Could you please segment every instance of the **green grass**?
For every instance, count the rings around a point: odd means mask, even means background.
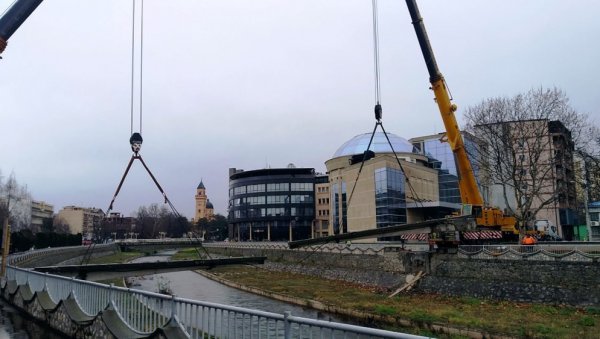
[[[305,275],[270,271],[259,268],[246,266],[223,266],[214,268],[209,272],[222,278],[248,286],[300,298],[316,300],[328,305],[380,315],[412,320],[419,323],[434,323],[459,328],[477,329],[481,331],[509,336],[533,338],[596,338],[600,330],[600,309],[591,307],[586,309],[573,307],[498,301],[466,297],[452,297],[435,294],[401,294],[393,298],[388,298],[389,293],[357,284],[340,281],[333,281]],[[405,332],[412,331],[389,322],[378,326]],[[435,333],[436,337],[449,337]],[[423,333],[415,329],[413,333]]]
[[[189,260],[200,259],[198,252],[195,248],[187,248],[189,249],[184,249],[180,250],[170,258],[173,260]]]
[[[585,316],[579,320],[578,324],[582,326],[586,326],[591,327],[595,326],[595,319],[589,316]]]
[[[144,256],[145,254],[141,252],[118,252],[113,254],[105,256],[90,259],[89,264],[105,264],[120,263],[124,263],[132,260],[136,258]]]
[[[586,309],[586,312],[589,314],[596,315],[600,315],[600,308],[596,307],[590,307]]]
[[[375,305],[374,312],[378,314],[385,315],[394,315],[396,314],[396,310],[393,308],[389,306],[383,305]]]
[[[438,322],[441,320],[440,318],[435,316],[431,313],[421,309],[417,309],[417,310],[412,311],[408,314],[408,318],[412,320],[417,322],[432,323]]]
[[[115,285],[113,286],[122,287],[127,287],[124,282],[124,279],[122,278],[113,278],[115,279],[111,279],[98,281],[96,282],[100,283],[108,285],[113,284]]]

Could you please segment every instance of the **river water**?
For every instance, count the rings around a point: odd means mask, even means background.
[[[154,292],[158,292],[160,287],[168,287],[175,296],[196,300],[212,302],[221,304],[260,310],[282,314],[286,311],[290,311],[292,315],[309,318],[322,320],[344,322],[340,317],[330,314],[286,303],[232,288],[218,283],[192,271],[183,271],[139,277],[131,279],[132,284],[130,287]],[[168,260],[169,256],[153,256],[139,258],[132,262],[149,262],[161,260]]]

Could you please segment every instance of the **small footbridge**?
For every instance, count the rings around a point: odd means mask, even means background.
[[[419,336],[371,328],[294,316],[289,311],[281,314],[187,299],[168,295],[121,287],[57,275],[52,273],[75,275],[82,272],[82,266],[74,265],[69,268],[54,266],[31,268],[16,267],[19,265],[31,265],[36,259],[62,258],[85,254],[86,249],[81,247],[46,249],[19,254],[9,257],[6,273],[0,280],[0,294],[4,300],[37,320],[70,337],[77,338],[267,338],[425,338]],[[125,270],[126,266],[91,265],[85,272],[88,277],[96,272]],[[190,269],[210,266],[217,263],[210,260],[180,262],[178,269]],[[115,249],[114,244],[98,246],[98,250],[111,251]],[[138,265],[139,272],[154,269]],[[162,263],[145,263],[157,267]],[[232,263],[241,258],[230,258]],[[257,263],[265,258],[255,258]],[[166,267],[157,270],[170,269]]]

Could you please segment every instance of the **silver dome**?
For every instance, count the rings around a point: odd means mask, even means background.
[[[367,148],[372,133],[364,133],[356,136],[346,142],[334,153],[333,158],[343,156],[362,154]],[[373,138],[373,140],[369,149],[377,154],[378,153],[392,153],[392,150],[383,132],[376,132]],[[388,136],[395,152],[398,153],[413,153],[414,146],[405,139],[396,135],[388,133]]]

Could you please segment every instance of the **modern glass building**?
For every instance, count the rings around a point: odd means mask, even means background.
[[[265,169],[245,171],[233,168],[229,169],[229,211],[228,218],[230,239],[241,241],[287,241],[311,238],[311,228],[315,219],[315,187],[316,176],[314,168],[296,168],[291,165],[286,168]]]
[[[329,175],[330,191],[331,224],[334,234],[352,232],[414,222],[429,218],[428,211],[438,205],[438,170],[432,167],[427,156],[415,152],[413,145],[405,139],[390,133],[386,137],[383,132],[377,132],[373,136],[369,133],[358,135],[344,143],[325,164]],[[367,149],[372,152],[363,163],[362,159]],[[391,238],[382,238],[381,240],[395,240]]]
[[[454,155],[448,143],[442,140],[446,133],[438,134],[414,138],[410,139],[414,147],[416,152],[426,155],[429,159],[430,165],[439,171],[438,177],[439,191],[439,197],[441,205],[452,206],[451,204],[462,204],[459,190],[457,169]],[[482,187],[479,181],[479,170],[477,161],[473,161],[474,157],[478,157],[478,150],[477,145],[470,134],[463,132],[462,134],[466,150],[471,162],[475,177],[480,187],[480,191],[486,192],[485,187]]]

